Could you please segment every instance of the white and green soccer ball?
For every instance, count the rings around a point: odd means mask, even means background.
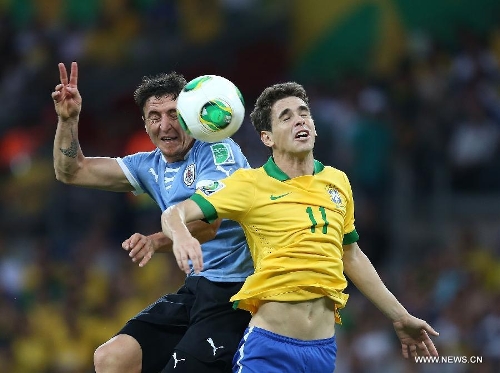
[[[202,141],[209,142],[216,142],[231,136],[239,129],[244,119],[245,111],[243,96],[237,87],[229,80],[223,77],[216,75],[204,75],[196,78],[187,83],[179,95],[177,101],[177,108],[178,118],[182,129],[195,138]]]

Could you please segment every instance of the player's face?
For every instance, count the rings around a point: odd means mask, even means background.
[[[171,96],[168,95],[159,97],[151,96],[144,105],[144,117],[146,130],[151,140],[162,152],[168,162],[175,162],[183,159],[186,154],[192,146],[194,139],[185,132],[180,126],[176,110],[176,100],[172,100]]]
[[[308,105],[302,99],[292,96],[277,101],[273,106],[271,112],[271,121],[272,131],[267,133],[271,142],[267,145],[273,147],[273,152],[290,153],[296,154],[301,153],[306,154],[311,152],[314,146],[316,134],[315,128]]]

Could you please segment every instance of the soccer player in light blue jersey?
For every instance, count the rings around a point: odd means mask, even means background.
[[[197,275],[192,271],[176,294],[166,294],[134,317],[112,338],[95,350],[94,361],[96,373],[135,372],[176,372],[231,372],[231,362],[251,315],[246,310],[233,310],[229,298],[239,291],[244,281],[253,271],[253,266],[242,229],[238,224],[230,220],[219,220],[211,224],[200,220],[189,224],[190,232],[203,243],[204,270]],[[181,129],[176,113],[176,100],[186,81],[183,76],[174,72],[144,78],[134,93],[134,98],[141,111],[147,132],[156,149],[150,152],[141,152],[120,158],[98,157],[85,157],[78,141],[78,125],[82,99],[77,87],[78,75],[78,64],[73,61],[69,78],[64,64],[59,64],[60,82],[52,93],[58,121],[54,144],[54,166],[57,179],[65,184],[117,192],[147,193],[163,210],[191,196],[196,188],[228,176],[240,168],[248,168],[249,164],[236,143],[231,138],[215,143],[198,142]],[[161,232],[148,236],[136,233],[123,242],[123,247],[130,251],[130,256],[142,266],[149,261],[154,252],[172,252],[172,242]]]

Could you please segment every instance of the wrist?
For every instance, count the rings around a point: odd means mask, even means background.
[[[79,115],[73,116],[64,116],[58,115],[58,121],[60,124],[67,125],[73,125],[78,124],[79,120]]]

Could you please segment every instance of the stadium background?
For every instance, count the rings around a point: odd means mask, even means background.
[[[52,142],[57,121],[49,94],[58,80],[57,62],[80,62],[80,87],[84,102],[80,123],[80,139],[85,155],[115,156],[150,148],[131,94],[143,75],[176,69],[189,79],[212,72],[233,80],[243,92],[249,111],[262,88],[275,82],[295,79],[308,89],[319,134],[315,158],[347,171],[352,181],[357,205],[357,228],[361,236],[360,245],[375,264],[385,282],[411,312],[428,320],[442,335],[434,340],[443,356],[483,356],[483,364],[413,364],[403,361],[390,323],[353,288],[338,331],[339,352],[337,373],[487,373],[500,371],[500,4],[497,0],[353,0],[349,1],[299,0],[0,0],[0,371],[15,373],[91,373],[93,351],[131,316],[165,292],[175,291],[184,278],[169,255],[158,255],[143,269],[136,268],[119,245],[133,232],[151,233],[158,230],[160,210],[146,198],[68,187],[55,181],[52,163]],[[260,166],[268,156],[248,121],[235,137],[253,166]]]

